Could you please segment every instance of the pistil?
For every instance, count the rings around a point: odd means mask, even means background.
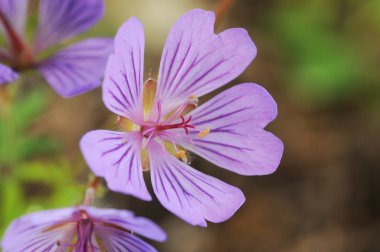
[[[196,127],[190,124],[189,124],[192,118],[190,115],[186,121],[185,118],[181,115],[180,117],[182,121],[181,123],[173,124],[168,124],[158,125],[155,127],[157,131],[166,130],[170,129],[183,128],[185,131],[187,135],[188,133],[188,128],[194,128]]]

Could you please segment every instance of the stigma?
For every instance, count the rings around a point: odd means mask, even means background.
[[[181,115],[180,118],[181,118],[181,122],[180,123],[172,124],[165,124],[157,125],[156,128],[157,131],[172,129],[183,128],[185,131],[187,135],[188,133],[188,128],[190,128],[194,129],[196,127],[192,125],[191,126],[190,122],[192,118],[190,115],[186,121],[184,117],[184,116]]]

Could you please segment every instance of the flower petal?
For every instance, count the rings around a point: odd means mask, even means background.
[[[75,235],[75,224],[69,223],[59,226],[59,228],[52,229],[48,231],[51,227],[71,218],[76,208],[66,208],[64,209],[60,209],[43,211],[26,215],[12,222],[5,234],[2,241],[2,248],[4,252],[23,251],[55,251],[53,248],[57,249],[57,241],[63,241],[70,240],[70,235]]]
[[[114,48],[114,53],[109,59],[105,75],[105,79],[103,85],[103,100],[108,109],[117,114],[128,118],[136,122],[142,122],[143,118],[142,100],[143,78],[143,65],[145,40],[143,27],[140,21],[136,18],[132,17],[121,26],[116,34]]]
[[[116,225],[143,236],[157,241],[163,241],[166,239],[166,235],[164,231],[156,224],[147,218],[134,216],[133,212],[128,211],[124,210],[108,209],[100,209],[92,207],[81,207],[88,212],[91,217],[101,220],[103,223],[107,223]],[[96,228],[100,231],[105,227],[102,225],[100,225]]]
[[[175,139],[179,144],[217,165],[243,175],[263,175],[271,173],[277,169],[283,153],[283,145],[281,141],[272,134],[262,129],[277,116],[277,106],[275,102],[268,92],[262,87],[255,84],[242,84],[231,88],[223,92],[190,113],[192,117],[192,124],[199,129],[203,129],[210,128],[210,134],[202,138],[197,137],[198,132],[194,131],[189,132],[190,135]]]
[[[148,144],[148,149],[151,168],[152,184],[157,197],[164,207],[192,225],[207,226],[206,220],[217,223],[224,221],[231,217],[244,202],[245,198],[243,194],[239,189],[210,176],[204,174],[194,169],[165,152],[162,147],[155,140]]]
[[[63,40],[68,39],[86,30],[92,26],[103,16],[104,8],[104,4],[102,0],[83,0],[79,1],[75,0],[40,0],[39,21],[36,38],[34,44],[34,51],[39,52],[44,49]]]
[[[113,228],[107,226],[103,226],[95,225],[95,232],[102,242],[105,249],[108,249],[105,251],[125,252],[123,251],[144,252],[156,252],[157,250],[147,243],[139,238],[133,235],[123,231]]]
[[[10,22],[13,28],[17,31],[20,36],[23,36],[28,7],[29,0],[0,0],[0,12],[4,13],[4,14]],[[3,30],[3,27],[1,23],[1,27],[0,29]]]
[[[194,95],[198,97],[210,92],[224,85],[241,74],[254,58],[256,55],[256,48],[246,30],[238,28],[229,29],[217,35],[214,32],[214,26],[215,16],[213,12],[196,9],[188,12],[181,17],[175,24],[171,30],[167,39],[161,60],[158,82],[156,100],[162,99],[163,113],[167,113],[185,101],[189,96]]]
[[[143,177],[140,151],[141,147],[141,136],[139,132],[125,133],[101,130],[87,132],[82,138],[80,142],[81,151],[87,163],[96,176],[100,176],[105,178],[108,186],[111,190],[135,196],[143,200],[151,200],[151,196],[147,190]]]
[[[9,67],[0,63],[0,85],[5,84],[6,84],[10,83],[15,80],[19,77],[17,73],[15,72]]]
[[[91,39],[87,39],[79,42],[62,50],[56,54],[42,62],[37,68],[57,93],[66,98],[72,97],[83,93],[93,89],[100,85],[100,80],[103,75],[108,57],[112,51],[112,40],[107,38],[95,38]]]

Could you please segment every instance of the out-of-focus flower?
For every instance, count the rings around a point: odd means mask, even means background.
[[[144,200],[152,200],[143,179],[143,170],[150,170],[153,188],[160,202],[168,209],[186,221],[194,225],[207,226],[206,220],[213,222],[221,222],[232,216],[245,200],[243,193],[239,189],[200,172],[190,167],[187,150],[195,153],[213,163],[231,171],[244,175],[264,175],[274,172],[278,166],[283,152],[283,144],[278,138],[262,129],[277,116],[277,105],[268,92],[260,86],[249,83],[237,85],[221,93],[197,108],[198,98],[224,85],[239,75],[250,63],[256,55],[256,48],[246,30],[237,28],[227,30],[217,35],[213,33],[215,16],[211,11],[193,10],[184,15],[176,22],[167,39],[162,56],[157,85],[151,78],[143,84],[144,33],[142,24],[134,17],[128,20],[119,30],[115,38],[114,51],[109,60],[103,85],[103,100],[108,109],[119,115],[118,120],[122,132],[100,130],[87,133],[81,140],[81,150],[92,171],[98,176],[104,177],[111,190],[133,195]]]
[[[106,65],[107,59],[112,50],[112,39],[106,38],[92,38],[83,40],[63,49],[47,58],[41,60],[39,56],[42,51],[60,42],[67,40],[91,27],[102,17],[104,10],[103,0],[41,0],[39,4],[39,18],[37,30],[32,43],[27,43],[25,36],[25,26],[29,0],[0,0],[0,32],[5,36],[7,43],[7,48],[0,48],[0,85],[9,83],[18,78],[17,72],[27,69],[35,69],[40,72],[57,93],[64,97],[71,97],[88,91],[98,86]]]
[[[139,217],[135,217],[132,212],[123,210],[107,209],[102,209],[86,206],[81,206],[62,209],[48,210],[26,215],[12,222],[8,228],[2,241],[2,248],[4,252],[12,252],[21,251],[25,252],[38,251],[64,251],[83,252],[90,251],[94,252],[109,251],[137,251],[142,252],[157,250],[133,234],[135,233],[157,241],[163,241],[167,238],[165,232],[158,226],[146,218]]]

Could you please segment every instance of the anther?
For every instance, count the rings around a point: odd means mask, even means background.
[[[194,105],[196,108],[198,104],[198,97],[194,95],[190,95],[192,96],[189,96],[188,101],[188,103]]]
[[[209,135],[210,131],[210,128],[207,128],[203,130],[198,133],[198,137],[201,138],[205,137],[205,136]]]
[[[174,154],[176,158],[177,157],[178,158],[183,162],[187,164],[189,163],[189,161],[185,151],[184,150],[180,150],[178,151]]]
[[[180,150],[175,153],[175,157],[180,158],[182,158],[186,156],[186,154],[184,150]]]

